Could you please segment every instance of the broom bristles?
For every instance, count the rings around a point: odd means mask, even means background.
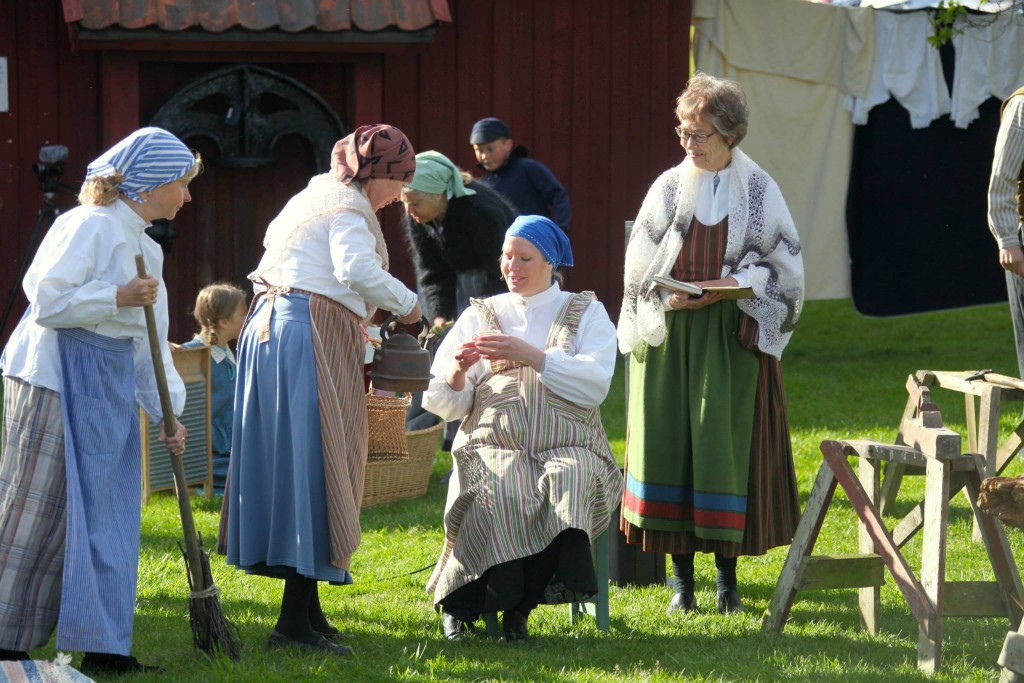
[[[190,590],[189,607],[189,617],[194,647],[200,650],[213,657],[218,650],[233,660],[239,660],[241,648],[237,628],[227,620],[222,611],[219,599],[219,590],[214,583],[210,566],[209,555],[202,545],[202,537],[199,533],[199,551],[200,567],[204,585],[200,587],[192,585],[188,556],[180,541],[178,544],[185,562]]]

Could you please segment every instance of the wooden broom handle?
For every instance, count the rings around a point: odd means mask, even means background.
[[[158,338],[154,311],[151,305],[145,305],[144,310],[148,333],[150,349],[156,376],[156,380],[163,417],[165,437],[171,438],[177,431],[177,425],[171,402],[159,338]],[[146,278],[147,272],[142,254],[135,256],[136,265],[139,278]]]
[[[184,469],[181,457],[172,453],[171,458],[172,470],[182,523],[191,586],[193,591],[201,590],[204,586],[200,553],[200,548],[193,518]],[[177,422],[173,411],[152,305],[145,305],[144,309],[151,352],[163,417],[164,433],[168,439],[177,433]],[[144,260],[141,254],[135,258],[139,278],[145,278],[147,273]]]

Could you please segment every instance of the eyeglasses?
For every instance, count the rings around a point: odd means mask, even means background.
[[[682,128],[682,126],[676,126],[674,129],[678,136],[685,142],[691,139],[698,144],[703,144],[707,142],[710,137],[717,133],[717,131],[713,131],[710,133],[692,133]]]

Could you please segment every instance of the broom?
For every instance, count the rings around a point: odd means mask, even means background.
[[[171,464],[184,535],[184,547],[178,542],[184,558],[190,590],[189,599],[189,614],[194,646],[212,657],[217,649],[233,660],[238,660],[240,653],[240,648],[235,627],[224,617],[219,600],[219,590],[213,582],[208,553],[203,550],[201,537],[196,532],[183,465],[180,456],[171,455]],[[152,305],[146,305],[144,309],[151,351],[163,416],[165,435],[169,437],[177,433],[177,426],[171,403]],[[135,258],[139,278],[144,278],[146,274],[145,264],[142,256],[138,254]]]

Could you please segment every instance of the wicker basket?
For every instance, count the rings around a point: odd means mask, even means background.
[[[405,394],[399,397],[378,395],[373,394],[371,385],[371,392],[366,395],[368,423],[368,462],[397,460],[408,461],[409,453],[405,429],[405,420],[407,411],[411,403],[411,395]]]
[[[426,494],[435,454],[444,425],[442,420],[435,425],[425,429],[409,432],[405,434],[408,445],[408,460],[384,460],[368,461],[366,468],[362,507],[371,507],[388,503],[403,499],[416,497]]]

